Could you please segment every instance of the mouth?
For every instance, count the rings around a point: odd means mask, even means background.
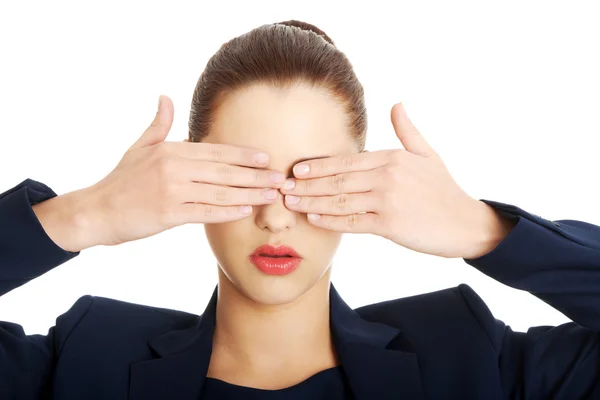
[[[286,275],[294,271],[299,265],[303,258],[292,248],[287,246],[280,246],[276,247],[267,244],[260,246],[249,256],[249,260],[262,272],[268,275]]]
[[[280,258],[301,258],[297,252],[292,248],[288,246],[274,246],[267,244],[258,246],[251,255],[263,257]]]

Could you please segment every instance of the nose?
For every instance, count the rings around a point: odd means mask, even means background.
[[[288,229],[294,228],[296,225],[297,213],[286,208],[284,202],[284,196],[277,190],[277,199],[271,204],[259,206],[256,215],[256,224],[262,229],[267,229],[274,233],[278,233]]]

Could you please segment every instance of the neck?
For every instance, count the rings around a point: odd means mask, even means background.
[[[229,281],[219,268],[219,282],[215,329],[209,375],[230,381],[244,382],[239,375],[254,376],[266,376],[281,375],[281,371],[297,371],[294,377],[288,377],[289,383],[295,380],[305,378],[321,370],[338,365],[331,337],[329,297],[330,279],[330,270],[309,290],[290,303],[278,305],[259,304],[245,295]],[[258,383],[255,378],[254,385]]]

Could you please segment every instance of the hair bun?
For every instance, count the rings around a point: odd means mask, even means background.
[[[285,21],[276,23],[276,24],[297,27],[303,30],[311,31],[324,38],[328,42],[334,46],[336,45],[333,41],[325,32],[313,25],[302,21],[296,20],[289,20]]]

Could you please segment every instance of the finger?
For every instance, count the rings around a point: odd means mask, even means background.
[[[170,152],[182,158],[208,161],[252,167],[264,167],[268,165],[269,161],[269,155],[264,152],[254,148],[223,144],[188,142],[166,142],[165,145]]]
[[[367,192],[373,189],[374,185],[377,180],[378,170],[373,170],[336,174],[324,177],[308,179],[297,179],[299,180],[289,179],[280,189],[282,194],[292,194],[298,196],[317,196],[332,195],[344,193],[352,193]],[[287,182],[291,182],[295,185],[290,188],[290,186],[286,186]]]
[[[222,206],[245,205],[258,205],[271,204],[278,198],[279,194],[277,190],[273,189],[250,189],[225,186],[202,183],[189,183],[182,188],[181,198],[183,203],[201,203]]]
[[[285,204],[288,209],[304,213],[308,213],[334,215],[347,215],[362,212],[377,211],[377,197],[371,192],[365,193],[342,194],[331,196],[323,196],[319,197],[309,196],[299,197],[291,195],[285,195]]]
[[[377,229],[379,225],[379,215],[375,213],[362,213],[360,214],[354,214],[339,216],[312,214],[308,214],[307,219],[310,223],[318,227],[338,232],[351,233],[372,233],[376,234],[378,231]]]
[[[435,151],[433,149],[427,142],[408,117],[402,103],[397,103],[392,107],[391,114],[391,120],[397,136],[406,150],[414,154],[425,156],[430,156],[435,155]]]
[[[294,176],[299,179],[303,179],[320,177],[343,173],[351,172],[374,169],[384,165],[389,161],[387,156],[389,149],[375,152],[365,152],[346,155],[315,159],[301,162],[293,167]]]
[[[180,165],[181,173],[177,174],[189,181],[210,183],[220,185],[264,188],[281,187],[286,179],[286,175],[279,171],[257,168],[251,168],[223,163],[204,161],[189,159],[179,159],[178,164]]]
[[[242,219],[252,215],[252,206],[220,206],[205,204],[186,203],[179,206],[169,217],[169,221],[172,226],[178,226],[190,223],[218,223],[234,221]]]
[[[174,109],[172,101],[168,96],[161,95],[159,98],[159,103],[157,112],[154,119],[151,124],[134,144],[129,148],[131,149],[150,146],[161,142],[165,140],[172,126],[174,115]]]

